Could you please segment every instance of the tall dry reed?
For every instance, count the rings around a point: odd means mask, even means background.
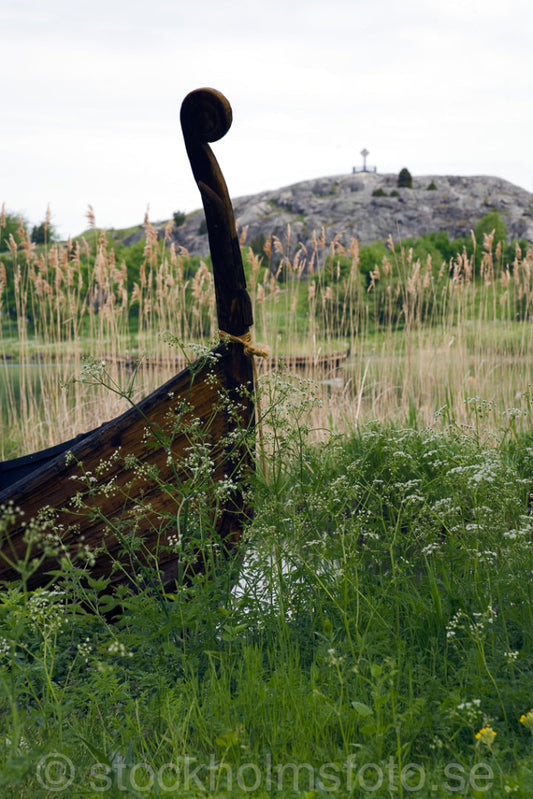
[[[482,253],[459,251],[449,263],[422,262],[400,243],[389,239],[389,254],[367,274],[361,272],[357,239],[344,246],[339,235],[327,242],[324,230],[314,234],[309,248],[294,240],[290,226],[283,237],[270,236],[261,255],[245,247],[245,230],[241,236],[255,321],[254,337],[270,346],[271,358],[261,365],[262,376],[274,369],[315,381],[324,401],[315,422],[318,427],[348,428],[367,420],[406,420],[432,425],[437,417],[467,425],[478,420],[478,407],[491,408],[494,424],[521,423],[529,409],[532,375],[531,335],[533,251],[516,250],[513,264],[503,263],[500,245],[494,246],[493,235],[485,236]],[[92,208],[88,209],[89,232],[77,240],[36,248],[21,224],[17,238],[9,238],[9,266],[0,262],[0,314],[11,268],[14,318],[0,326],[4,358],[0,366],[3,403],[0,457],[23,453],[59,442],[95,426],[125,409],[127,401],[97,385],[75,378],[84,374],[84,358],[105,361],[108,378],[134,401],[185,365],[185,355],[173,341],[211,346],[217,335],[213,277],[205,262],[190,276],[187,251],[177,251],[171,238],[172,222],[159,234],[146,215],[144,222],[144,258],[137,281],[129,287],[126,263],[117,263],[113,246],[105,231],[97,231]],[[132,382],[132,369],[139,358],[141,363]]]

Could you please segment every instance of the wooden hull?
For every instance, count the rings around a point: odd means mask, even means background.
[[[31,520],[51,514],[50,523],[40,521],[32,548],[32,556],[44,559],[29,581],[29,589],[48,584],[64,549],[73,558],[87,550],[96,555],[90,569],[91,578],[108,577],[113,585],[129,583],[148,563],[157,564],[163,586],[171,588],[175,580],[183,580],[184,560],[176,543],[182,535],[189,536],[187,525],[198,503],[208,503],[210,511],[203,519],[203,533],[216,537],[223,547],[230,547],[240,536],[247,514],[242,489],[253,466],[249,437],[254,425],[252,364],[238,342],[219,345],[206,359],[187,368],[119,417],[59,447],[2,465],[0,472],[0,505],[18,507],[23,515],[17,514],[0,541],[0,583],[8,583],[19,575],[11,564],[26,557]],[[199,482],[197,464],[191,462],[203,452],[209,463],[209,474]],[[215,485],[230,480],[233,485],[216,497]],[[188,557],[187,569],[202,569],[201,558],[193,564]]]
[[[205,567],[203,556],[214,555],[212,541],[227,550],[240,537],[247,515],[245,500],[246,479],[253,467],[252,446],[247,437],[254,427],[253,366],[247,353],[253,316],[230,198],[224,178],[208,143],[219,140],[231,127],[232,111],[228,100],[214,89],[200,89],[188,94],[181,105],[180,118],[187,152],[203,201],[211,251],[218,323],[224,341],[203,361],[190,366],[121,416],[66,444],[0,466],[0,506],[5,506],[0,535],[0,585],[20,576],[15,564],[28,562],[28,551],[37,564],[26,583],[30,589],[49,583],[63,556],[86,558],[92,578],[107,578],[115,585],[151,578],[147,566],[153,566],[157,581],[169,589]]]

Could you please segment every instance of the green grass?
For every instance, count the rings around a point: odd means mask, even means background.
[[[23,579],[2,591],[0,609],[0,789],[5,796],[46,797],[72,777],[64,796],[365,796],[533,796],[533,736],[521,719],[533,705],[533,524],[529,502],[533,484],[533,434],[503,437],[490,448],[482,446],[484,416],[468,431],[451,426],[433,430],[368,424],[344,438],[332,435],[320,444],[309,444],[305,424],[306,394],[292,390],[268,410],[269,483],[258,474],[251,491],[256,513],[236,563],[245,558],[235,587],[225,567],[168,594],[122,591],[122,617],[110,624],[105,585],[83,583],[83,569],[65,561],[53,591],[26,593]]]

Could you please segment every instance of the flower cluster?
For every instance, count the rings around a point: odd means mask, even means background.
[[[530,731],[533,735],[533,709],[524,714],[520,717],[520,723],[524,724]]]
[[[519,651],[517,650],[508,650],[510,651],[505,651],[504,650],[503,655],[508,662],[513,662],[517,660],[518,659]]]
[[[133,652],[127,650],[124,644],[114,639],[109,645],[107,649],[107,653],[111,655],[116,655],[119,657],[133,657]]]
[[[475,737],[479,744],[483,744],[490,748],[493,743],[497,733],[493,730],[490,724],[486,724],[485,726],[478,731],[475,735]]]
[[[64,593],[57,589],[36,589],[29,599],[27,605],[30,614],[30,618],[34,626],[42,631],[42,634],[59,632],[64,626],[66,622],[65,616]]]
[[[77,647],[78,653],[83,661],[88,664],[90,654],[93,648],[90,644],[90,638],[86,637],[84,641],[78,644]]]
[[[92,358],[87,358],[81,367],[80,374],[78,378],[78,382],[83,383],[88,383],[92,384],[101,382],[102,380],[107,366],[105,361]]]
[[[478,720],[481,713],[481,699],[476,698],[469,701],[465,701],[459,704],[456,709],[466,721],[467,723],[472,724],[477,720]]]
[[[176,534],[169,534],[167,537],[167,544],[172,550],[177,551],[181,550],[182,544],[182,533]]]

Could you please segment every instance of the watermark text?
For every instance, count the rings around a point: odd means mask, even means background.
[[[196,758],[185,756],[177,762],[168,762],[156,767],[146,762],[131,763],[116,758],[112,764],[96,762],[78,778],[94,792],[104,794],[108,791],[150,793],[155,789],[162,794],[178,790],[225,791],[239,790],[251,794],[259,790],[291,790],[297,792],[318,790],[332,794],[357,790],[371,794],[384,787],[390,792],[410,792],[414,794],[425,789],[452,794],[470,789],[477,792],[490,791],[494,782],[494,772],[489,763],[480,762],[468,767],[454,761],[445,764],[437,779],[434,770],[430,775],[424,766],[415,762],[400,765],[391,757],[385,763],[359,762],[356,755],[349,756],[344,763],[327,762],[319,765],[291,762],[275,764],[268,753],[261,763],[247,762],[236,765],[228,763],[212,754],[207,762],[199,762]],[[53,752],[42,757],[37,766],[36,775],[41,786],[51,792],[59,793],[70,788],[78,776],[72,760],[61,753]]]

